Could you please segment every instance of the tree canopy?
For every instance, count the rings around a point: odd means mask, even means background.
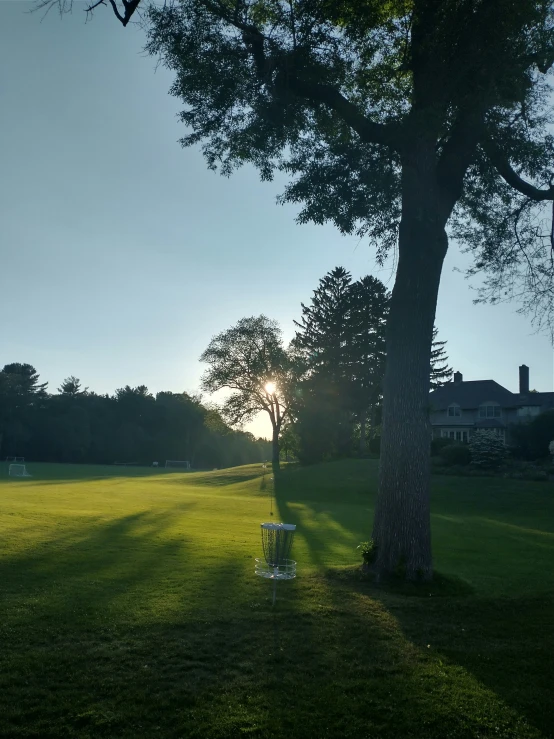
[[[213,393],[223,390],[230,391],[221,406],[221,414],[233,427],[251,420],[260,412],[267,413],[272,424],[273,436],[273,467],[279,469],[279,434],[289,411],[290,373],[289,360],[281,338],[281,331],[276,322],[262,315],[241,319],[232,327],[213,337],[200,359],[209,365],[202,379],[202,390]]]

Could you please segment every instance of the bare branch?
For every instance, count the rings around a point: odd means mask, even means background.
[[[140,4],[141,0],[121,0],[124,10],[123,15],[120,11],[115,0],[108,0],[114,14],[124,27],[126,27]],[[73,8],[73,0],[38,0],[34,6],[33,11],[46,9],[45,16],[53,7],[57,6],[60,16],[71,12]],[[101,5],[107,6],[106,0],[97,0],[89,5],[84,9],[88,16],[90,14]]]

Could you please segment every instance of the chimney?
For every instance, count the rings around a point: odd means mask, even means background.
[[[520,394],[529,394],[529,367],[523,364],[519,368],[519,390]]]
[[[458,384],[462,382],[463,381],[463,377],[462,373],[458,372],[455,372],[453,376],[453,380],[455,384]]]

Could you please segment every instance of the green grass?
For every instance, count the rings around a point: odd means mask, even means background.
[[[271,476],[258,465],[204,474],[104,467],[30,465],[32,480],[9,479],[4,466],[0,470],[0,737],[229,738],[237,737],[395,739],[403,737],[459,738],[470,737],[553,737],[552,685],[554,680],[554,490],[551,484],[480,478],[435,478],[432,505],[435,560],[440,576],[429,588],[377,588],[358,575],[356,545],[370,533],[376,478],[375,463],[347,461],[308,469],[288,468],[275,495],[275,518],[299,524],[292,555],[298,562],[298,580],[279,584],[277,605],[271,608],[271,585],[253,575],[253,558],[261,554],[259,523],[269,518]]]

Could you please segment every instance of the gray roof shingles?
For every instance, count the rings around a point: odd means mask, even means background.
[[[442,410],[454,403],[458,404],[463,409],[474,409],[488,401],[497,402],[504,408],[514,408],[522,404],[518,395],[511,392],[493,380],[480,380],[476,381],[465,381],[457,383],[450,382],[430,393],[430,402],[433,410]]]

